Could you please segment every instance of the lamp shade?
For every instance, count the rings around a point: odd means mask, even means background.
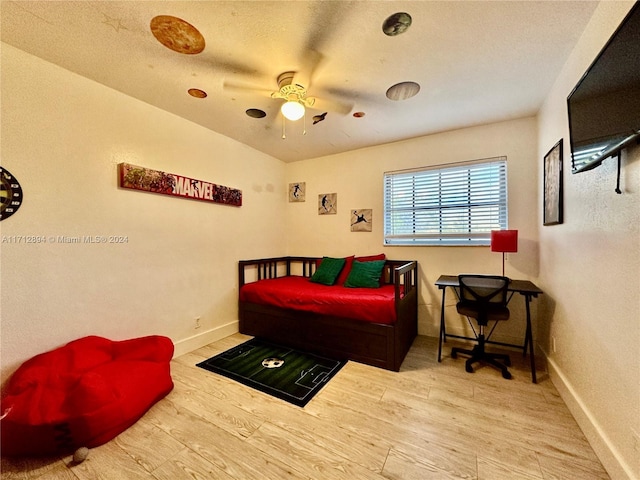
[[[304,115],[305,109],[303,105],[297,101],[286,101],[281,107],[281,111],[284,117],[291,121],[295,121],[299,119]]]
[[[491,252],[518,252],[518,230],[493,230],[491,233]]]

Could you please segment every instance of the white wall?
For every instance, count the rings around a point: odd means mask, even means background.
[[[632,2],[601,2],[549,95],[539,115],[538,170],[542,176],[542,156],[562,137],[565,145],[564,166],[565,170],[564,189],[565,219],[564,224],[540,228],[540,285],[545,292],[545,308],[549,321],[539,339],[548,353],[551,376],[613,479],[640,478],[640,435],[634,448],[633,431],[640,434],[640,145],[624,150],[621,182],[622,196],[615,193],[617,162],[611,158],[594,170],[574,175],[570,173],[569,133],[565,99],[634,3]],[[555,338],[556,353],[550,347],[551,337]]]
[[[285,254],[341,256],[385,252],[389,258],[416,259],[420,262],[420,334],[437,335],[440,293],[432,284],[440,274],[467,271],[499,273],[502,260],[487,247],[382,247],[382,173],[389,170],[504,155],[508,157],[510,227],[520,230],[519,252],[509,256],[506,274],[535,281],[546,293],[533,304],[537,341],[549,355],[550,375],[614,479],[640,477],[632,430],[640,434],[640,228],[640,146],[625,151],[622,178],[624,195],[615,195],[615,162],[611,159],[592,172],[571,176],[565,98],[634,2],[602,2],[537,117],[448,132],[374,148],[286,165],[224,137],[2,44],[2,109],[1,142],[2,165],[18,177],[26,194],[20,212],[0,224],[1,237],[25,236],[125,235],[129,242],[119,245],[1,244],[1,339],[2,381],[26,358],[89,333],[117,339],[156,333],[170,336],[183,352],[236,329],[237,260]],[[243,189],[244,207],[238,208],[117,189],[116,165],[123,161]],[[559,138],[565,138],[565,223],[541,228],[542,157]],[[349,209],[373,208],[374,226],[372,233],[349,232]],[[338,215],[317,215],[317,195],[338,192]],[[286,203],[286,184],[299,181],[307,182],[307,202]],[[517,315],[505,331],[508,340],[521,336]],[[194,330],[194,317],[201,316],[202,328]],[[455,317],[449,295],[447,318]],[[557,352],[549,351],[550,338],[555,337]]]
[[[17,213],[0,223],[2,239],[28,235],[45,237],[46,244],[1,243],[1,348],[3,381],[27,358],[91,333],[118,340],[150,334],[168,335],[176,344],[177,352],[191,349],[237,331],[237,260],[283,254],[279,235],[285,225],[280,210],[286,199],[283,163],[234,141],[27,54],[2,43],[2,165],[17,177],[24,190],[24,202]],[[243,190],[243,207],[235,207],[122,189],[117,187],[117,163],[127,162]],[[124,244],[62,244],[48,239],[60,236],[117,235],[128,237]],[[194,329],[196,316],[201,317],[201,328]]]
[[[289,164],[287,168],[287,183],[306,182],[306,202],[287,204],[288,253],[292,255],[343,256],[385,253],[389,259],[419,260],[419,334],[437,336],[440,316],[441,292],[433,285],[440,275],[470,272],[501,274],[502,255],[490,252],[489,247],[383,247],[383,173],[387,171],[500,156],[507,156],[509,191],[509,228],[519,229],[519,252],[510,255],[506,267],[506,274],[514,278],[535,279],[538,273],[537,165],[536,158],[536,122],[534,117],[448,132],[366,149]],[[524,305],[514,298],[514,321],[507,322],[496,339],[522,344]],[[373,232],[350,232],[350,210],[370,207],[373,211]],[[318,194],[337,193],[338,213],[334,215],[318,215]],[[447,317],[451,332],[462,333],[468,324],[456,315],[454,297],[449,291]]]

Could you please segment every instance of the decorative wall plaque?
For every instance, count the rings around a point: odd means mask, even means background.
[[[351,210],[351,232],[372,232],[372,209],[360,209],[358,210]]]
[[[326,194],[320,194],[318,197],[318,215],[337,214],[337,193],[330,193]]]
[[[305,202],[306,192],[306,182],[298,182],[294,183],[289,183],[289,202]]]
[[[119,187],[193,199],[235,206],[242,206],[242,191],[240,190],[178,175],[150,169],[125,163],[119,165]]]

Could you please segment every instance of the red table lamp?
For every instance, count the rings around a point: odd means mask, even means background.
[[[502,252],[502,276],[505,276],[505,253],[518,252],[518,230],[491,230],[491,252]]]

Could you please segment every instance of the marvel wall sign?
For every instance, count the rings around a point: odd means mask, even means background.
[[[124,188],[211,202],[227,205],[242,206],[242,191],[234,188],[219,185],[209,182],[133,165],[122,162],[119,166],[119,187]]]

